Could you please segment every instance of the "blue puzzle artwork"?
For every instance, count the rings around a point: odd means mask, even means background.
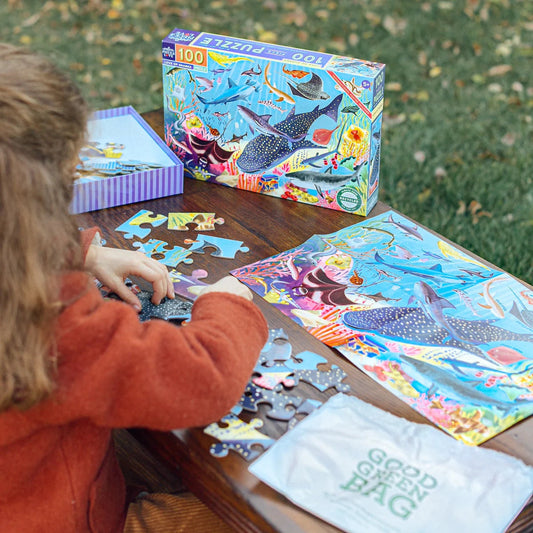
[[[132,244],[149,257],[157,255],[162,255],[163,257],[157,260],[161,263],[170,267],[175,267],[182,262],[188,264],[193,263],[192,259],[188,258],[191,253],[190,251],[184,248],[177,246],[167,249],[168,243],[155,239],[151,239],[145,243],[139,242],[135,242]]]
[[[319,340],[336,350],[378,383],[453,437],[471,445],[478,445],[533,414],[533,291],[508,274],[488,265],[396,212],[388,211],[327,235],[314,235],[295,248],[231,271],[233,275]],[[318,388],[334,386],[342,391],[342,369],[331,366],[328,378],[315,370],[297,367],[292,360],[282,363],[295,371],[283,379],[309,381]]]
[[[193,301],[201,290],[201,289],[209,285],[200,280],[208,276],[208,271],[201,269],[195,269],[190,276],[185,275],[172,268],[169,273],[173,284],[175,293]]]
[[[186,239],[184,242],[191,245],[188,250],[191,252],[200,253],[205,253],[205,248],[212,247],[215,251],[210,255],[217,257],[234,259],[237,251],[248,252],[250,249],[243,245],[243,241],[228,239],[206,235],[198,234],[196,239]]]
[[[155,318],[165,320],[177,320],[181,321],[190,319],[193,302],[177,297],[173,299],[168,298],[164,298],[158,305],[154,305],[151,301],[153,293],[146,291],[140,291],[137,295],[141,303],[142,308],[139,314],[139,319],[142,323],[147,320]]]
[[[126,239],[131,239],[135,237],[142,239],[149,235],[152,229],[150,228],[141,227],[141,224],[150,224],[154,227],[160,226],[162,224],[167,220],[167,217],[163,215],[154,215],[154,213],[148,210],[141,210],[136,214],[125,222],[116,228],[116,231],[123,232]]]
[[[258,412],[258,404],[267,404],[272,407],[266,414],[267,417],[282,421],[290,420],[296,412],[296,408],[303,402],[302,398],[271,390],[264,389],[249,382],[240,400],[239,404],[245,411]],[[294,409],[287,409],[292,406]]]

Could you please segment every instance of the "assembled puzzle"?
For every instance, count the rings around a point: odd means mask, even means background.
[[[193,178],[328,208],[366,215],[377,202],[378,192],[385,65],[378,63],[205,33],[175,29],[162,42],[165,133],[166,143],[183,162],[185,175]]]
[[[390,211],[328,235],[315,235],[296,248],[232,271],[236,277],[324,343],[335,348],[360,369],[449,434],[468,444],[478,445],[533,414],[533,292],[508,274],[487,266],[396,213]],[[260,376],[262,386],[271,387],[287,386],[299,376],[291,373],[298,366],[290,361],[281,361]],[[311,373],[300,375],[299,380],[312,378]]]
[[[183,165],[181,161],[157,135],[137,112],[130,106],[96,112],[88,122],[88,141],[79,154],[80,162],[76,169],[77,177],[74,183],[74,195],[70,211],[76,214],[170,195],[181,194],[183,190]]]

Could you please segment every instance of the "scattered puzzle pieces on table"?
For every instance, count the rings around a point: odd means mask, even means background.
[[[192,272],[191,276],[184,275],[176,270],[170,270],[169,274],[173,284],[175,293],[179,295],[192,300],[196,299],[199,290],[208,285],[200,280],[208,276],[208,271],[201,269],[197,269]]]
[[[139,242],[134,242],[132,246],[136,247],[146,255],[151,257],[157,254],[163,255],[163,259],[158,259],[159,262],[167,266],[175,267],[180,263],[190,264],[194,261],[187,256],[192,255],[190,251],[184,248],[177,246],[167,249],[168,243],[155,239],[151,239],[145,243]]]
[[[293,359],[285,363],[287,367],[294,370],[293,377],[296,386],[300,380],[309,383],[322,392],[333,386],[339,392],[346,392],[350,390],[350,386],[341,382],[347,375],[342,369],[335,365],[331,366],[330,370],[322,371],[317,369],[317,365],[328,362],[325,358],[319,355],[309,351],[299,352]]]
[[[290,420],[296,412],[296,408],[303,402],[302,398],[258,387],[252,383],[248,383],[239,403],[244,410],[251,412],[258,412],[258,404],[269,404],[272,408],[265,414],[270,418],[282,421]],[[287,409],[290,405],[294,409]]]
[[[168,214],[168,229],[171,230],[186,231],[189,229],[187,224],[196,224],[195,231],[211,231],[215,229],[215,224],[224,224],[224,218],[215,218],[215,213],[177,213],[173,212]]]
[[[222,428],[217,422],[208,425],[204,430],[205,433],[221,441],[220,443],[213,444],[210,449],[211,454],[216,457],[224,457],[228,455],[229,450],[233,450],[246,460],[250,461],[254,459],[274,443],[275,440],[256,430],[263,426],[263,420],[256,418],[252,419],[248,424],[234,415],[230,414],[222,418],[220,423],[228,425]],[[253,446],[261,446],[264,450],[254,449]]]
[[[243,245],[243,241],[234,240],[200,234],[198,234],[197,239],[187,239],[183,242],[193,245],[188,248],[189,252],[201,253],[205,253],[205,248],[213,248],[216,250],[210,255],[217,257],[233,259],[238,251],[244,252],[248,252],[250,249]]]
[[[154,213],[148,210],[141,210],[121,225],[117,227],[115,231],[123,232],[126,239],[131,239],[135,237],[142,239],[149,235],[151,228],[147,228],[141,227],[141,224],[150,224],[154,227],[160,226],[162,224],[167,220],[167,217],[163,215],[154,215]]]
[[[154,318],[162,319],[167,321],[172,320],[186,320],[190,318],[193,303],[178,297],[173,299],[167,298],[163,298],[159,305],[154,305],[151,301],[153,293],[146,291],[140,291],[137,295],[141,303],[142,308],[138,318],[142,322]]]

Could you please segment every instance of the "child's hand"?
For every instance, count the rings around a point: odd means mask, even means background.
[[[204,288],[199,292],[199,295],[205,294],[211,292],[225,292],[229,293],[246,298],[247,300],[252,301],[253,295],[251,291],[248,288],[235,278],[231,276],[226,276],[215,283]]]
[[[140,301],[125,284],[124,280],[130,275],[139,276],[152,284],[153,290],[152,303],[158,305],[164,297],[174,298],[174,289],[167,268],[163,265],[140,252],[90,245],[86,256],[85,268],[90,272],[102,283],[115,293],[124,301],[134,306],[137,310],[141,309]]]

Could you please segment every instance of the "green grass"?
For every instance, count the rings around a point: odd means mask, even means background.
[[[529,283],[533,283],[533,82],[531,78],[533,53],[533,3],[529,0],[455,0],[441,1],[345,0],[329,1],[307,0],[240,0],[186,1],[148,0],[28,1],[6,0],[0,4],[0,40],[25,45],[51,56],[78,81],[93,109],[132,104],[140,113],[162,106],[160,41],[173,27],[210,31],[387,63],[381,177],[381,200]]]

